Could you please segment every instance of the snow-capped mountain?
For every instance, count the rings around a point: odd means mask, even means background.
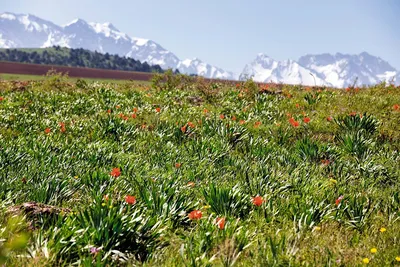
[[[118,30],[115,26],[110,23],[89,23],[81,19],[76,19],[69,23],[63,26],[58,26],[51,22],[39,18],[33,15],[17,14],[7,12],[0,15],[0,48],[23,48],[50,47],[56,45],[72,48],[82,48],[103,53],[116,54],[122,56],[131,57],[142,62],[146,62],[152,65],[158,64],[165,69],[169,68],[178,69],[181,73],[194,74],[212,78],[235,79],[234,74],[200,61],[198,60],[185,60],[181,61],[176,55],[162,47],[154,41],[140,38],[133,38]]]
[[[375,84],[383,81],[400,83],[400,73],[381,58],[373,56],[365,52],[358,55],[334,54],[305,55],[297,61],[292,60],[276,61],[263,54],[259,54],[256,59],[246,65],[241,74],[237,75],[206,63],[196,58],[181,60],[173,53],[167,50],[157,43],[151,40],[131,37],[120,31],[112,23],[89,23],[81,19],[76,19],[65,25],[59,26],[49,21],[37,17],[33,15],[17,14],[7,12],[0,14],[0,48],[24,48],[49,47],[55,45],[72,48],[82,48],[103,53],[115,54],[132,58],[153,65],[157,64],[164,68],[178,69],[181,73],[198,75],[209,78],[232,79],[243,79],[252,77],[257,82],[279,82],[291,84],[316,85],[324,85],[338,87],[346,87],[353,84],[357,78],[357,85],[364,85]]]
[[[357,80],[357,85],[364,85],[380,83],[382,81],[389,82],[396,74],[396,70],[385,61],[378,57],[373,56],[365,52],[358,55],[347,55],[338,53],[334,55],[329,54],[309,55],[304,56],[299,59],[299,63],[305,67],[314,71],[320,74],[322,79],[336,87],[345,87],[353,84]]]
[[[293,60],[277,61],[261,53],[257,55],[255,60],[250,63],[246,65],[240,76],[241,81],[251,77],[258,82],[271,82],[278,83],[282,82],[287,84],[320,85],[329,85],[321,78],[319,73],[313,71],[302,66]]]
[[[197,74],[201,76],[208,77],[213,77],[221,79],[235,79],[239,78],[232,72],[228,72],[223,70],[223,69],[212,66],[200,60],[200,59],[195,58],[191,60],[187,59],[180,62],[179,61],[178,67],[179,71],[183,73],[192,73]]]

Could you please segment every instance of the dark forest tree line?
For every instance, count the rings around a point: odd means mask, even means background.
[[[62,48],[58,46],[51,47],[53,48],[36,49],[32,50],[6,49],[0,51],[0,61],[6,61],[50,65],[56,65],[78,67],[83,67],[105,69],[130,71],[151,72],[157,72],[162,73],[163,71],[159,65],[150,66],[147,62],[142,63],[139,61],[132,58],[122,57],[117,55],[103,54],[96,51],[94,52],[83,49],[78,49]]]

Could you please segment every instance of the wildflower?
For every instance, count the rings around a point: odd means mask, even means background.
[[[234,116],[232,116],[232,120],[235,121],[236,121],[236,117]]]
[[[337,180],[331,178],[330,181],[332,184],[336,185],[337,184]]]
[[[396,111],[400,109],[400,105],[399,104],[395,104],[394,106],[393,104],[393,110],[397,110]]]
[[[365,264],[367,264],[371,261],[367,258],[365,258],[361,261]]]
[[[78,176],[74,176],[74,179],[78,179],[79,177]]]
[[[346,88],[346,92],[350,92],[351,89],[348,87]]]
[[[195,125],[191,122],[190,121],[186,124],[191,128],[195,128]]]
[[[180,168],[181,167],[181,163],[175,163],[175,168]]]
[[[147,128],[146,127],[146,124],[142,124],[141,127],[143,129]]]
[[[134,113],[137,113],[138,112],[138,108],[134,107],[133,110]]]
[[[0,101],[3,101],[4,99],[4,98],[0,96]]]
[[[400,262],[400,256],[398,256],[394,259],[398,262]]]
[[[204,113],[208,113],[208,111],[205,107],[203,111]]]
[[[158,114],[161,110],[161,108],[157,107],[156,110],[156,111]]]
[[[134,119],[138,118],[137,117],[136,113],[134,113],[130,116]]]
[[[297,128],[300,124],[298,121],[294,120],[294,119],[292,116],[289,120],[289,122],[293,127]]]
[[[116,178],[120,176],[121,174],[120,168],[113,168],[110,174],[112,176]]]
[[[49,134],[51,131],[51,129],[49,128],[47,128],[43,131],[47,134]]]
[[[372,248],[371,247],[370,252],[374,254],[377,253],[377,249],[376,248]]]
[[[255,127],[256,128],[260,126],[261,124],[261,122],[260,121],[256,121],[254,125]]]
[[[296,108],[300,108],[300,104],[298,103],[295,104]]]
[[[216,223],[219,229],[222,230],[224,229],[225,225],[225,218],[217,218]]]
[[[352,116],[355,116],[357,113],[353,111],[354,112],[352,112],[348,115]]]
[[[105,205],[106,207],[106,203],[105,203],[100,204],[104,207]]]
[[[199,210],[195,210],[191,211],[188,215],[189,219],[192,220],[197,220],[202,218],[202,212]]]
[[[319,226],[315,226],[314,229],[316,231],[320,231],[321,229],[321,227]]]
[[[104,195],[103,198],[103,200],[108,201],[109,200],[109,196],[108,195]]]
[[[264,201],[262,197],[261,196],[258,196],[254,197],[252,201],[255,206],[261,206]]]
[[[240,120],[239,123],[241,125],[245,124],[245,120]]]
[[[212,207],[209,205],[207,205],[202,208],[204,209],[210,209]]]
[[[326,120],[330,122],[331,120],[332,122],[332,117],[327,117]]]
[[[193,188],[194,186],[195,188],[195,183],[193,182],[188,182],[187,185],[188,186]]]
[[[186,125],[185,125],[181,127],[181,132],[184,133],[186,132]]]
[[[60,131],[64,133],[66,131],[65,124],[64,122],[59,122],[60,130]]]
[[[101,249],[102,248],[91,247],[90,249],[90,253],[93,254],[97,254]]]
[[[111,113],[111,109],[108,109],[107,112],[109,115]]]
[[[130,205],[134,205],[136,202],[136,198],[135,196],[127,195],[125,198],[125,202]]]
[[[304,123],[309,123],[310,122],[310,118],[308,117],[304,117],[306,118],[303,118]]]
[[[117,104],[116,109],[119,109],[120,107],[120,105],[118,105]]]
[[[336,199],[335,204],[337,207],[343,199],[344,198],[342,194],[341,197],[340,195],[338,199]]]
[[[224,119],[226,117],[222,114],[220,114],[220,119]]]
[[[381,228],[380,229],[381,234],[382,233],[386,232],[387,229],[383,227]]]

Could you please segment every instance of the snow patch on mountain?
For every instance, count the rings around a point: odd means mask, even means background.
[[[319,77],[319,74],[306,68],[305,68],[293,60],[277,61],[271,58],[264,54],[261,53],[257,55],[255,60],[250,63],[246,65],[240,76],[240,80],[244,80],[252,77],[254,81],[261,82],[267,82],[292,84],[315,85],[329,85],[324,80]]]

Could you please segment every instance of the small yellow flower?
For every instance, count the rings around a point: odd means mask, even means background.
[[[113,207],[114,206],[110,205],[109,208],[112,209]]]
[[[74,176],[75,180],[76,179],[80,178],[78,176]]]
[[[104,203],[102,203],[103,208],[106,204]]]
[[[207,209],[211,208],[211,206],[209,205],[207,205],[202,208]]]
[[[332,184],[336,185],[337,184],[337,180],[331,178],[330,181]]]
[[[400,256],[398,256],[394,259],[398,262],[400,262]]]
[[[314,230],[318,231],[322,229],[320,228],[322,227],[316,226],[315,225]]]
[[[374,254],[377,253],[377,249],[376,248],[372,248],[371,247],[370,252]]]
[[[361,261],[365,264],[367,264],[371,261],[367,258],[365,258]]]
[[[387,229],[383,227],[381,228],[380,229],[381,234],[382,233],[386,231]]]

